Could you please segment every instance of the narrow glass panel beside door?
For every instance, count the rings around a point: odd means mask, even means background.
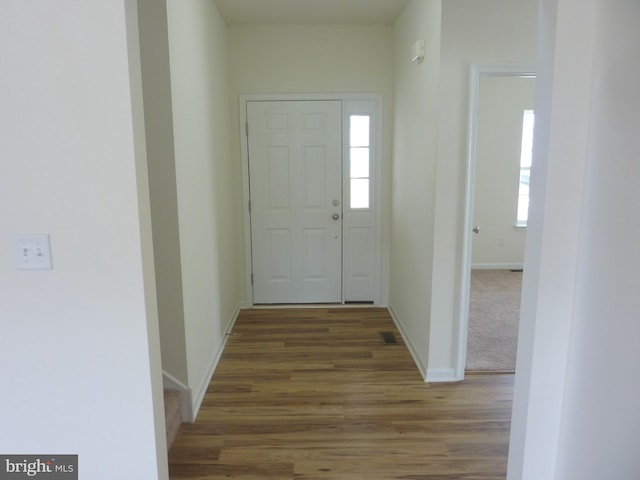
[[[353,209],[366,209],[370,208],[370,190],[369,186],[370,180],[370,117],[367,115],[350,115],[350,122],[349,168],[350,208]]]

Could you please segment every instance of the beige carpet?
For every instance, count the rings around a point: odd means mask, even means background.
[[[173,443],[178,433],[183,422],[182,415],[182,407],[183,393],[179,391],[170,389],[164,389],[164,397],[165,417],[166,431],[167,449],[169,449]]]
[[[467,357],[466,370],[471,371],[515,371],[515,365],[522,279],[522,272],[514,272],[507,270],[472,270],[471,277],[470,302]]]

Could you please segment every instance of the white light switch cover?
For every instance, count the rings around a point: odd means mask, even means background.
[[[49,235],[45,234],[31,234],[27,235],[14,235],[15,245],[16,266],[18,270],[48,270],[52,269],[51,251],[50,246]]]

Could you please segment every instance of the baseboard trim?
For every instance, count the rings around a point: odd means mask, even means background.
[[[427,371],[420,361],[420,358],[412,342],[411,338],[405,331],[398,317],[394,312],[392,307],[388,306],[387,308],[396,326],[400,332],[408,349],[411,354],[414,361],[423,379],[427,382]]]
[[[225,333],[221,343],[213,357],[205,376],[197,391],[196,396],[192,398],[191,409],[193,414],[192,417],[191,422],[195,421],[195,419],[203,401],[209,384],[212,378],[216,368],[219,362],[227,342],[231,331],[237,319],[242,306],[239,303],[236,307],[235,311],[224,330]]]
[[[441,382],[459,382],[459,378],[456,378],[455,371],[453,368],[441,368],[439,369],[436,368],[432,369],[427,369],[426,382],[436,383]]]
[[[471,270],[523,270],[523,263],[475,263],[471,265]]]
[[[163,370],[163,388],[168,389],[177,390],[183,392],[183,397],[181,403],[181,414],[184,422],[191,422],[194,417],[192,413],[191,402],[192,392],[190,388],[169,373]]]

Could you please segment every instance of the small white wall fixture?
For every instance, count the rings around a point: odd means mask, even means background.
[[[425,40],[417,40],[412,46],[411,58],[411,62],[421,64],[424,59],[425,55]]]
[[[483,64],[475,63],[470,66],[467,145],[467,156],[465,182],[464,221],[462,235],[462,258],[460,275],[459,296],[458,338],[457,347],[456,380],[464,380],[467,351],[468,319],[470,294],[470,277],[472,257],[472,241],[474,213],[474,191],[476,156],[478,105],[480,80],[484,77],[535,77],[535,66],[528,64]]]

